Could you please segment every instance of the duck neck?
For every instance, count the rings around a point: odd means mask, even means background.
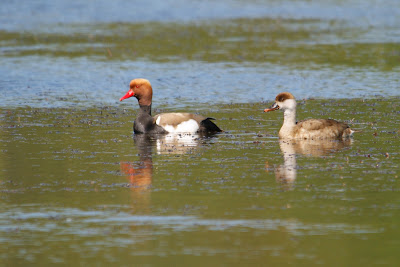
[[[292,127],[296,125],[296,110],[294,109],[286,109],[284,112],[284,120],[283,127]]]
[[[151,115],[151,104],[149,105],[140,105],[140,109],[134,123],[134,132],[137,133],[146,133],[150,131],[154,126],[154,121]]]
[[[151,116],[151,104],[149,105],[139,105],[140,107],[139,115],[147,115]]]

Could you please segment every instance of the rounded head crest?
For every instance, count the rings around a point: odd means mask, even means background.
[[[291,93],[287,92],[283,92],[283,93],[278,94],[275,99],[276,102],[283,102],[288,99],[295,99],[295,98]]]
[[[149,81],[149,80],[141,78],[139,78],[131,80],[130,85],[130,89],[138,88],[144,85],[150,87],[151,89],[151,85]]]
[[[139,79],[135,79],[131,80],[130,84],[130,88],[126,95],[121,98],[120,101],[125,100],[123,99],[129,98],[133,96],[137,98],[139,103],[139,105],[147,105],[145,106],[151,105],[152,99],[152,87],[150,83],[147,79],[137,78]]]

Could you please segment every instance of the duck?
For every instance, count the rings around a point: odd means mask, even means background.
[[[348,124],[331,119],[309,119],[297,122],[296,121],[296,101],[294,96],[288,92],[278,93],[275,99],[275,103],[270,108],[264,109],[264,112],[269,112],[277,110],[282,110],[284,113],[284,121],[279,133],[279,138],[284,139],[312,139],[316,140],[327,139],[344,139],[352,136],[355,131],[350,128]]]
[[[137,117],[134,122],[133,129],[135,134],[173,134],[178,133],[180,134],[185,133],[190,134],[194,133],[209,134],[220,132],[223,131],[213,122],[214,118],[206,117],[197,114],[185,113],[162,113],[152,117],[151,113],[151,109],[153,92],[151,84],[148,79],[139,78],[131,80],[129,87],[131,87],[124,96],[120,98],[120,101],[132,97],[136,97],[140,108]]]

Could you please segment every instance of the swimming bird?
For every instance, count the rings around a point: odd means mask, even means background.
[[[162,113],[152,117],[151,113],[152,97],[153,93],[151,83],[146,79],[139,78],[137,79],[133,79],[130,83],[130,89],[124,96],[120,98],[120,101],[134,96],[137,98],[140,108],[139,113],[133,125],[134,132],[138,134],[141,133],[161,134],[172,133],[210,133],[223,132],[217,125],[212,122],[213,118],[205,117],[200,115],[188,113]]]
[[[310,119],[296,122],[296,101],[293,95],[287,92],[284,92],[277,95],[275,99],[275,103],[269,108],[264,110],[264,112],[268,112],[277,110],[279,109],[284,111],[284,121],[279,133],[279,137],[283,139],[340,139],[350,137],[355,131],[351,129],[346,123],[341,122],[331,119]]]

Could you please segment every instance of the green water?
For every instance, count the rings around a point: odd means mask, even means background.
[[[399,42],[395,40],[398,35],[397,28],[388,27],[383,29],[376,27],[365,28],[343,20],[272,18],[239,18],[188,22],[104,23],[59,24],[27,31],[18,30],[0,31],[2,63],[0,67],[0,88],[7,92],[0,99],[0,107],[29,107],[114,106],[121,105],[117,101],[127,90],[130,79],[141,77],[149,79],[153,86],[155,107],[162,105],[183,107],[189,105],[203,103],[214,105],[221,103],[252,103],[262,100],[272,100],[281,91],[288,91],[301,98],[336,98],[385,97],[398,96],[399,84]],[[123,103],[129,107],[133,103]]]
[[[1,32],[3,45],[10,48],[3,52],[5,56],[24,57],[35,55],[45,56],[74,58],[87,57],[105,60],[148,60],[162,62],[177,62],[182,60],[210,62],[268,62],[273,64],[305,66],[311,63],[335,66],[339,65],[363,67],[376,67],[389,70],[399,64],[399,46],[398,42],[387,41],[383,42],[368,42],[365,36],[368,31],[349,25],[343,21],[328,21],[316,19],[280,19],[260,18],[256,19],[242,18],[244,19],[215,20],[211,22],[183,23],[140,23],[130,24],[126,23],[90,24],[59,26],[56,32],[44,32],[40,31],[28,32],[19,32],[7,31]]]
[[[314,117],[328,117],[351,122],[353,127],[360,130],[351,142],[334,144],[323,151],[321,144],[305,153],[295,148],[295,176],[293,180],[293,165],[285,175],[285,159],[276,136],[282,120],[282,112],[266,114],[261,111],[271,103],[221,105],[208,111],[192,105],[183,109],[216,117],[218,125],[227,131],[215,136],[177,141],[160,138],[149,139],[132,137],[131,124],[137,110],[107,107],[76,109],[1,109],[1,212],[2,248],[0,253],[3,263],[7,266],[32,264],[49,265],[60,263],[70,265],[129,265],[133,264],[166,265],[247,264],[266,265],[291,264],[307,266],[317,264],[340,266],[382,264],[394,266],[400,262],[397,252],[400,238],[399,153],[399,98],[388,100],[377,99],[331,100],[299,100],[299,119]],[[303,144],[307,148],[314,144]]]
[[[1,2],[0,14],[0,266],[11,266],[225,266],[315,266],[340,266],[399,265],[400,227],[399,163],[400,87],[400,6],[397,0],[332,0],[198,1],[194,0],[110,1],[21,0]],[[149,79],[153,86],[153,113],[186,111],[213,117],[224,132],[213,136],[132,136],[132,124],[137,112],[137,100],[117,101],[128,91],[129,80],[140,77]],[[282,112],[262,113],[272,103],[277,94],[286,91],[293,93],[298,102],[298,119],[329,118],[347,122],[358,131],[353,139],[343,142],[280,142],[277,136],[283,117]]]

